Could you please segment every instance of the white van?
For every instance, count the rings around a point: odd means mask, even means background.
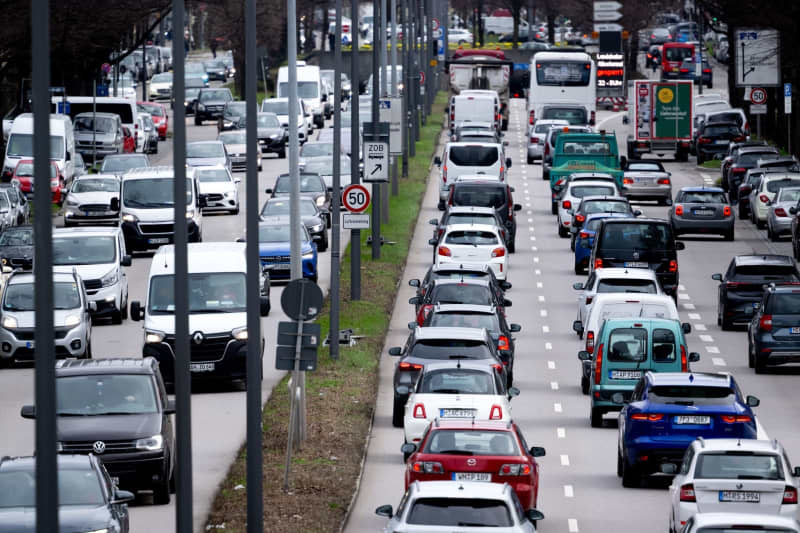
[[[138,115],[136,98],[110,97],[74,96],[67,96],[66,100],[68,103],[67,115],[72,119],[79,114],[93,111],[107,113],[113,113],[119,115],[123,125],[129,128],[135,138],[144,134],[139,130],[140,126],[137,120]],[[64,97],[60,96],[53,96],[52,102],[51,112],[56,113],[63,104]]]
[[[313,118],[313,125],[320,129],[324,128],[324,100],[319,66],[307,65],[302,61],[297,61],[297,91],[298,97],[304,101],[306,106],[310,108]],[[278,73],[277,90],[278,98],[288,98],[289,94],[289,75],[288,66],[281,66]]]
[[[448,142],[445,146],[442,158],[435,157],[434,163],[440,167],[439,190],[439,208],[443,207],[448,198],[450,185],[454,183],[460,175],[484,175],[504,181],[512,162],[510,158],[505,156],[504,145],[496,143]]]
[[[74,176],[75,141],[72,122],[69,116],[50,114],[50,158],[55,161],[67,184],[71,182]],[[33,159],[34,132],[33,127],[33,113],[24,113],[15,118],[8,139],[2,173],[4,177],[12,175],[19,161],[25,159]]]
[[[217,380],[246,380],[248,332],[246,306],[247,301],[246,280],[246,244],[233,242],[189,243],[188,248],[189,297],[190,369],[192,379]],[[144,321],[144,334],[143,357],[151,356],[158,360],[165,382],[174,384],[175,306],[173,289],[174,277],[174,245],[167,245],[158,249],[151,262],[146,301],[131,301],[130,314],[133,321]],[[260,294],[260,316],[266,316],[269,311],[269,299],[261,289]],[[259,358],[263,358],[264,338],[262,333]]]
[[[449,125],[451,134],[453,134],[457,125],[467,122],[486,122],[494,124],[497,130],[500,130],[499,119],[499,99],[495,91],[478,91],[477,94],[470,91],[462,91],[462,93],[451,97],[449,115]]]

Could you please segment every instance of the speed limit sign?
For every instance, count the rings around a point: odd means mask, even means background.
[[[365,186],[358,184],[351,184],[345,188],[342,194],[342,204],[346,209],[352,213],[362,213],[368,209],[370,202],[370,194]]]

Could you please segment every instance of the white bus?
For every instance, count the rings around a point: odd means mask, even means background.
[[[535,54],[531,62],[530,71],[531,72],[528,99],[529,125],[540,119],[564,119],[573,125],[583,124],[594,125],[596,116],[596,66],[590,55],[584,52],[564,52],[542,51]]]

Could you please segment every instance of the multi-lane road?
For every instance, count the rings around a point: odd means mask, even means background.
[[[654,479],[642,489],[623,489],[616,473],[617,430],[615,416],[607,415],[603,428],[593,430],[589,424],[589,400],[579,389],[580,365],[576,355],[582,345],[570,327],[576,315],[576,296],[571,284],[586,277],[574,275],[569,240],[557,237],[555,217],[550,214],[549,184],[541,179],[541,164],[526,165],[526,112],[523,99],[512,102],[511,122],[505,138],[509,143],[508,152],[514,159],[508,178],[516,190],[514,201],[524,206],[518,214],[517,253],[510,256],[509,280],[514,286],[506,295],[515,304],[507,311],[511,321],[522,325],[522,332],[517,335],[514,385],[523,392],[512,401],[513,418],[519,423],[530,445],[545,446],[548,455],[541,459],[539,508],[547,518],[538,524],[541,532],[619,532],[666,531],[668,527],[668,478]],[[692,368],[701,371],[722,371],[734,373],[745,394],[754,394],[762,400],[756,412],[768,436],[782,442],[792,460],[800,462],[800,415],[798,411],[797,369],[781,368],[768,375],[757,375],[747,367],[745,331],[723,332],[716,324],[717,283],[710,278],[712,273],[724,271],[735,254],[764,253],[792,254],[790,242],[771,243],[748,222],[736,220],[736,241],[727,243],[718,237],[685,237],[686,250],[679,252],[680,283],[678,305],[682,320],[694,325],[688,338],[690,349],[701,353],[701,361]],[[373,513],[379,504],[397,505],[403,492],[402,430],[391,425],[393,360],[385,351],[381,354],[380,386],[372,436],[358,496],[345,531],[355,533],[379,530],[386,521]],[[413,308],[405,302],[415,293],[405,280],[422,277],[430,264],[430,218],[440,216],[436,208],[437,182],[431,179],[413,238],[406,270],[397,298],[386,346],[402,345],[408,333],[406,323],[413,318]],[[711,184],[720,172],[696,167],[694,157],[687,163],[664,162],[673,179],[673,193],[683,186]],[[599,112],[597,128],[616,132],[623,153],[628,127],[622,124],[622,113]],[[638,206],[646,216],[666,218],[668,208],[645,202]],[[716,72],[715,87],[724,87],[724,72]]]

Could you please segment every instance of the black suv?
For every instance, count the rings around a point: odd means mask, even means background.
[[[741,142],[731,143],[728,146],[726,155],[721,164],[721,171],[722,185],[723,189],[728,190],[728,184],[727,175],[733,160],[737,155],[740,150],[747,148],[767,148],[770,146],[764,141],[745,141]]]
[[[723,188],[727,189],[730,195],[737,195],[739,186],[743,180],[748,169],[757,167],[760,160],[777,159],[780,155],[776,147],[752,147],[752,148],[741,148],[731,160],[730,167],[727,173],[727,179],[723,179]],[[732,203],[737,201],[739,197],[735,196],[730,199]]]
[[[789,363],[800,363],[800,287],[795,285],[785,286],[770,284],[764,292],[760,303],[754,305],[753,317],[748,326],[748,366],[758,374],[764,373],[768,365],[779,365]]]
[[[223,116],[224,109],[227,103],[234,100],[230,90],[226,88],[204,88],[199,91],[194,106],[194,125],[201,125],[204,120],[216,120]]]
[[[684,243],[675,240],[670,223],[661,219],[612,219],[603,219],[596,233],[589,266],[591,272],[596,269],[608,267],[649,268],[654,271],[665,293],[677,300],[677,289],[679,281],[679,271],[676,251],[685,249]]]
[[[744,134],[735,122],[718,122],[708,123],[704,122],[698,127],[695,150],[697,157],[697,163],[700,164],[709,159],[713,159],[717,156],[722,156],[727,150],[727,144],[731,142],[739,142],[745,139]]]
[[[218,125],[217,123],[218,132],[242,129],[241,123],[243,123],[246,112],[246,102],[242,101],[229,101],[224,106],[222,114],[218,119]]]
[[[174,402],[168,398],[157,360],[150,357],[139,359],[128,358],[95,360],[66,359],[56,362],[56,385],[58,452],[62,454],[93,454],[100,458],[114,481],[127,490],[152,490],[154,504],[167,504],[174,489],[174,434],[170,415],[175,413]],[[21,408],[21,417],[35,419],[35,407],[27,404]]]
[[[514,203],[512,193],[515,189],[504,182],[496,181],[459,181],[451,185],[447,205],[451,206],[493,207],[503,222],[509,234],[507,240],[507,246],[509,253],[515,253],[516,219],[515,212],[521,210],[523,206]]]
[[[779,255],[741,255],[733,258],[725,275],[718,273],[712,274],[712,279],[719,281],[718,294],[718,305],[717,324],[724,330],[732,329],[735,324],[748,323],[752,319],[754,306],[762,301],[765,284],[773,283],[800,283],[800,274],[793,259],[789,256]]]

